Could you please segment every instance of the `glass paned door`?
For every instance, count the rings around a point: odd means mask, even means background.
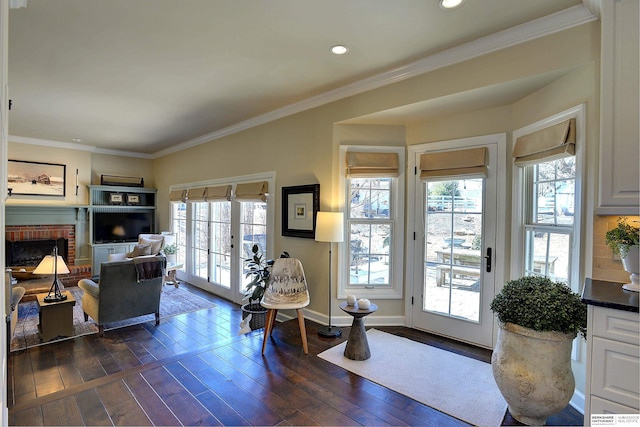
[[[487,177],[473,176],[454,176],[424,181],[416,176],[416,201],[415,212],[417,235],[415,242],[414,271],[416,286],[412,308],[413,327],[486,347],[492,347],[493,327],[493,315],[489,308],[495,292],[495,248],[497,220],[497,181],[496,176],[497,144],[488,144],[489,164]],[[456,148],[478,147],[477,143]]]
[[[455,180],[426,183],[426,209],[424,219],[426,225],[424,291],[423,310],[476,323],[479,322],[480,281],[481,275],[483,214],[482,213],[482,198],[484,191],[484,179],[477,178],[468,180]]]
[[[232,252],[231,213],[231,202],[226,201],[211,202],[211,221],[210,225],[211,233],[211,241],[210,264],[211,269],[209,281],[218,286],[227,290],[231,290],[231,260]]]

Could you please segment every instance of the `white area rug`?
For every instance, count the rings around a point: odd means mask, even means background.
[[[182,288],[178,288],[168,285],[164,285],[160,303],[160,317],[165,318],[202,309],[215,307],[215,304],[200,297]],[[18,320],[14,336],[11,342],[11,352],[43,344],[38,331],[38,308],[37,301],[29,301],[18,304]],[[73,294],[76,303],[73,309],[74,337],[96,333],[98,332],[98,328],[92,318],[85,322],[81,304],[81,299],[84,292],[78,286],[64,288]],[[143,322],[155,322],[155,316],[152,314],[106,324],[105,331]],[[60,337],[47,342],[48,343],[73,337]]]
[[[443,412],[472,424],[480,426],[500,426],[508,405],[496,386],[490,364],[370,328],[367,332],[368,341],[372,356],[367,361],[353,361],[343,356],[346,341],[321,353],[318,356],[347,370]]]

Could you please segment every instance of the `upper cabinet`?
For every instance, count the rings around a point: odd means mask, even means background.
[[[599,199],[597,213],[604,215],[638,215],[640,203],[640,177],[639,170],[640,148],[640,76],[639,72],[640,56],[640,13],[638,0],[608,0],[601,2],[601,114]]]

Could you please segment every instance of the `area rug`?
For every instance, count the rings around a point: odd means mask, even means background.
[[[37,301],[29,301],[18,304],[18,320],[13,338],[11,342],[11,352],[43,344],[38,331],[38,306]],[[182,288],[176,288],[172,286],[164,286],[161,297],[160,306],[160,317],[165,318],[202,309],[212,308],[216,305]],[[91,334],[99,332],[95,322],[90,318],[85,323],[81,303],[83,290],[75,286],[64,289],[71,293],[76,301],[73,311],[74,337]],[[155,321],[155,316],[151,314],[104,325],[106,330],[114,329],[134,324]],[[63,339],[74,338],[72,337],[65,337],[48,341],[48,343]]]
[[[365,361],[353,361],[343,356],[346,341],[321,353],[318,356],[347,370],[447,414],[477,426],[500,426],[507,408],[507,404],[497,387],[494,380],[490,364],[377,330],[373,329],[366,332],[372,358]]]

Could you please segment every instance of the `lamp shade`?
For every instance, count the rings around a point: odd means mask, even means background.
[[[343,212],[317,212],[316,225],[315,240],[322,242],[342,242],[344,233],[343,226]]]
[[[57,266],[53,255],[46,255],[43,259],[32,273],[33,274],[41,275],[64,274],[69,274],[70,272],[65,263],[62,256],[57,255]]]

